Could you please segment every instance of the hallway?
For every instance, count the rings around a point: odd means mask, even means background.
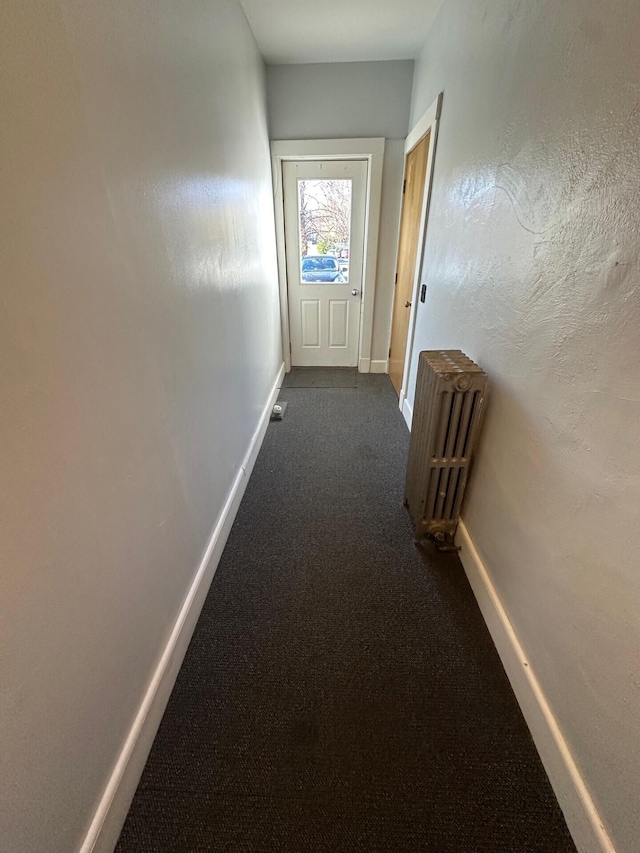
[[[198,851],[367,851],[562,853],[575,849],[457,556],[430,555],[423,559],[414,547],[409,519],[402,505],[404,472],[409,437],[388,375],[292,371],[279,398],[289,403],[283,422],[271,423],[119,842],[118,853],[194,853]]]

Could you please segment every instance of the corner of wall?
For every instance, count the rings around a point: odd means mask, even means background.
[[[214,526],[203,556],[142,699],[135,717],[99,802],[79,853],[112,853],[115,847],[177,677],[250,477],[267,430],[273,405],[278,395],[286,370],[282,363],[267,399],[250,443],[219,516]]]

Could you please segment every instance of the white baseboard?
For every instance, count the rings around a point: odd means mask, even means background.
[[[458,526],[461,561],[532,736],[579,853],[615,853],[615,848],[555,717],[503,605],[489,573],[483,563],[463,521]]]
[[[284,376],[285,368],[284,363],[279,371],[246,454],[213,530],[201,562],[190,586],[169,638],[153,674],[135,718],[106,786],[79,853],[112,853],[116,844],[185,654],[218,564],[265,435],[271,412]]]
[[[402,413],[410,432],[412,425],[412,419],[413,413],[412,408],[407,399],[403,395],[402,399],[401,408]]]
[[[370,358],[359,358],[358,367],[358,372],[363,373],[370,373],[370,365],[371,361]]]
[[[371,360],[370,365],[370,372],[377,374],[386,374],[388,371],[388,360]]]

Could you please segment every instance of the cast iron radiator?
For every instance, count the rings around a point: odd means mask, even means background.
[[[425,351],[420,353],[415,395],[405,491],[405,503],[409,510],[415,529],[416,542],[428,535],[442,545],[453,545],[471,457],[478,432],[487,383],[487,374],[459,350]]]

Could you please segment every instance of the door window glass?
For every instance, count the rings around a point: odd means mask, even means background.
[[[340,283],[349,281],[349,266],[352,195],[352,179],[298,179],[299,230],[301,283]]]

